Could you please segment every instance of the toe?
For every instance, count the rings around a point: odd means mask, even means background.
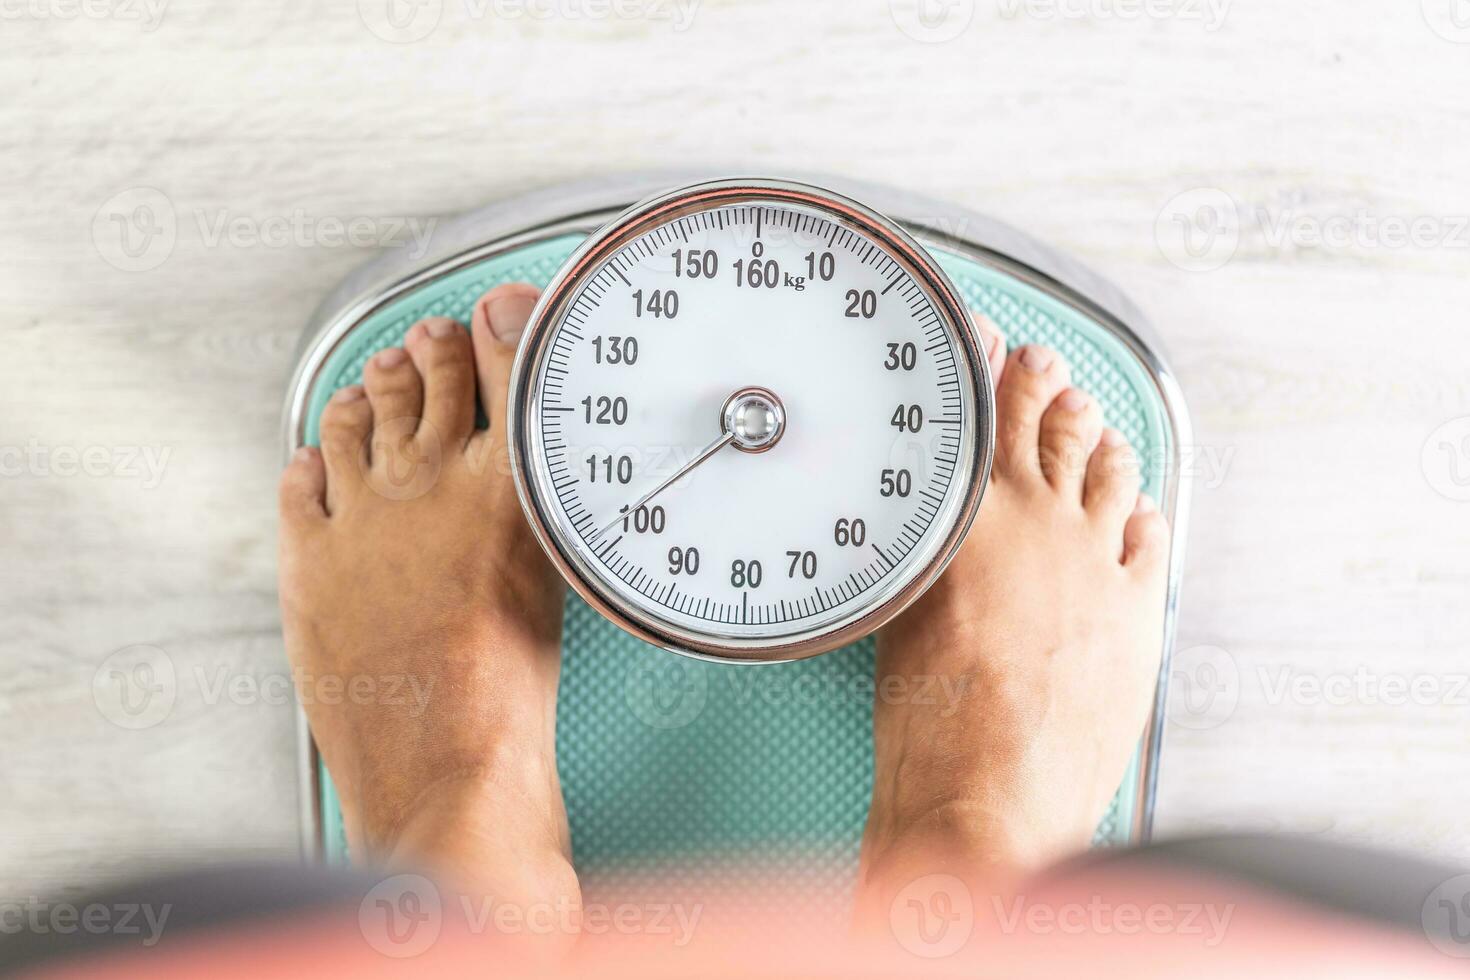
[[[279,509],[283,526],[289,528],[306,527],[327,517],[325,494],[327,483],[326,469],[321,452],[315,447],[301,447],[296,452],[282,474],[279,484]]]
[[[423,386],[421,376],[404,349],[389,348],[379,352],[368,361],[364,371],[364,386],[372,409],[375,428],[404,418],[416,421],[421,418],[423,403]]]
[[[501,443],[505,444],[508,389],[517,345],[539,296],[539,290],[528,284],[518,283],[499,286],[487,293],[476,305],[473,316],[471,331],[483,410],[490,421],[490,435]]]
[[[399,490],[414,483],[411,474],[419,472],[424,459],[419,446],[427,443],[436,460],[441,446],[433,429],[420,433],[423,404],[423,379],[405,349],[389,348],[379,352],[370,359],[364,370],[364,385],[372,411],[372,432],[370,452],[372,471],[371,484],[391,498]]]
[[[1080,505],[1082,497],[1082,488],[1089,460],[1100,439],[1102,428],[1101,412],[1096,402],[1084,392],[1076,388],[1068,388],[1055,398],[1042,417],[1039,442],[1041,468],[1049,483],[1056,489],[1069,492]]]
[[[1013,478],[1040,475],[1039,431],[1042,415],[1058,394],[1068,386],[1069,374],[1067,366],[1055,352],[1043,347],[1032,345],[1021,348],[1008,357],[996,394],[997,438],[995,465],[998,473]]]
[[[1132,514],[1125,525],[1123,540],[1123,562],[1128,567],[1150,575],[1161,572],[1166,564],[1169,545],[1169,531],[1167,522],[1152,498],[1145,494],[1140,494]]]
[[[324,409],[320,424],[320,440],[327,481],[326,499],[329,512],[335,512],[352,488],[360,484],[369,459],[369,441],[372,429],[373,413],[362,386],[352,385],[338,390]]]
[[[446,445],[461,445],[473,433],[475,418],[475,371],[470,337],[461,324],[449,318],[437,317],[416,324],[407,337],[406,347],[423,383],[423,422],[435,429]]]
[[[1106,525],[1109,537],[1116,531],[1120,535],[1124,523],[1136,505],[1141,479],[1137,459],[1131,447],[1117,430],[1109,428],[1103,431],[1100,443],[1089,460],[1085,479],[1084,506],[1094,519]]]
[[[982,343],[990,368],[993,385],[998,385],[1003,373],[1006,359],[1007,347],[1005,335],[995,323],[986,314],[975,312],[975,317]]]

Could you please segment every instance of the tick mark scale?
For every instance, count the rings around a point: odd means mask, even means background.
[[[509,407],[513,467],[523,506],[541,545],[575,590],[607,617],[640,638],[678,652],[720,661],[771,662],[812,656],[856,640],[895,616],[932,584],[964,539],[988,477],[994,438],[990,378],[975,324],[952,284],[922,246],[889,219],[840,194],[788,181],[744,179],[703,183],[665,193],[637,205],[588,238],[546,288],[518,351]]]

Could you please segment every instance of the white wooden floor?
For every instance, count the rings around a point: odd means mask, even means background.
[[[994,214],[1078,255],[1127,288],[1163,329],[1197,422],[1201,463],[1181,625],[1181,669],[1158,813],[1161,833],[1260,826],[1330,834],[1470,859],[1470,554],[1470,108],[1470,30],[1456,30],[1448,0],[1154,0],[1144,17],[1111,0],[925,0],[929,20],[915,20],[911,0],[623,0],[616,8],[567,0],[423,0],[390,23],[385,1],[108,0],[73,18],[70,0],[7,5],[0,33],[0,315],[0,897],[76,890],[142,867],[234,857],[293,857],[298,837],[291,709],[271,691],[232,698],[217,685],[283,670],[275,599],[274,506],[279,404],[297,332],[317,300],[385,236],[410,248],[395,219],[439,216],[564,178],[656,165],[828,170],[909,187]],[[165,652],[178,692],[163,720],[118,701],[138,644]],[[1234,212],[1239,225],[1210,252],[1203,225]],[[1197,223],[1192,256],[1172,216],[1184,207]],[[352,219],[364,220],[357,246],[337,241]]]

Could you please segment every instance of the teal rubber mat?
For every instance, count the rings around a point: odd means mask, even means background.
[[[871,789],[874,648],[871,640],[811,660],[785,665],[718,665],[682,658],[630,638],[573,596],[565,611],[564,664],[559,699],[558,760],[572,828],[574,859],[585,884],[649,874],[691,882],[703,875],[746,863],[802,876],[816,893],[846,896],[855,872]],[[1145,463],[1145,488],[1159,499],[1170,434],[1156,386],[1123,343],[1104,327],[1030,285],[962,256],[933,249],[971,307],[995,319],[1013,345],[1040,342],[1058,349],[1073,366],[1074,382],[1100,398],[1108,423],[1125,433]],[[507,252],[421,286],[367,317],[331,353],[309,398],[305,441],[317,444],[320,412],[334,390],[360,381],[365,363],[378,350],[397,345],[414,321],[435,314],[468,321],[474,300],[496,284],[525,280],[543,287],[582,238],[570,234]],[[1095,839],[1101,847],[1128,843],[1134,824],[1140,762],[1136,759]],[[345,858],[345,841],[331,780],[322,772],[323,846],[329,859]]]

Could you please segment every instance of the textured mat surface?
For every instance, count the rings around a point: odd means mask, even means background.
[[[559,696],[558,759],[571,820],[576,863],[586,881],[650,873],[694,877],[747,861],[801,876],[818,892],[845,895],[855,866],[872,783],[872,678],[874,658],[872,640],[799,664],[745,667],[695,662],[643,645],[572,597],[566,609],[563,677]],[[1108,423],[1125,433],[1146,463],[1145,485],[1157,498],[1169,432],[1153,384],[1119,340],[1098,324],[1022,282],[955,254],[934,252],[971,305],[999,323],[1013,345],[1037,341],[1058,348],[1073,365],[1074,382],[1100,398]],[[516,250],[430,283],[366,318],[330,356],[311,394],[306,441],[317,443],[317,419],[332,391],[359,380],[371,354],[398,343],[414,321],[433,314],[467,320],[474,300],[497,283],[525,280],[544,286],[581,237],[566,236]],[[1095,839],[1102,846],[1128,843],[1138,774],[1136,762]],[[327,855],[339,858],[346,850],[330,780],[324,778],[324,836]]]

